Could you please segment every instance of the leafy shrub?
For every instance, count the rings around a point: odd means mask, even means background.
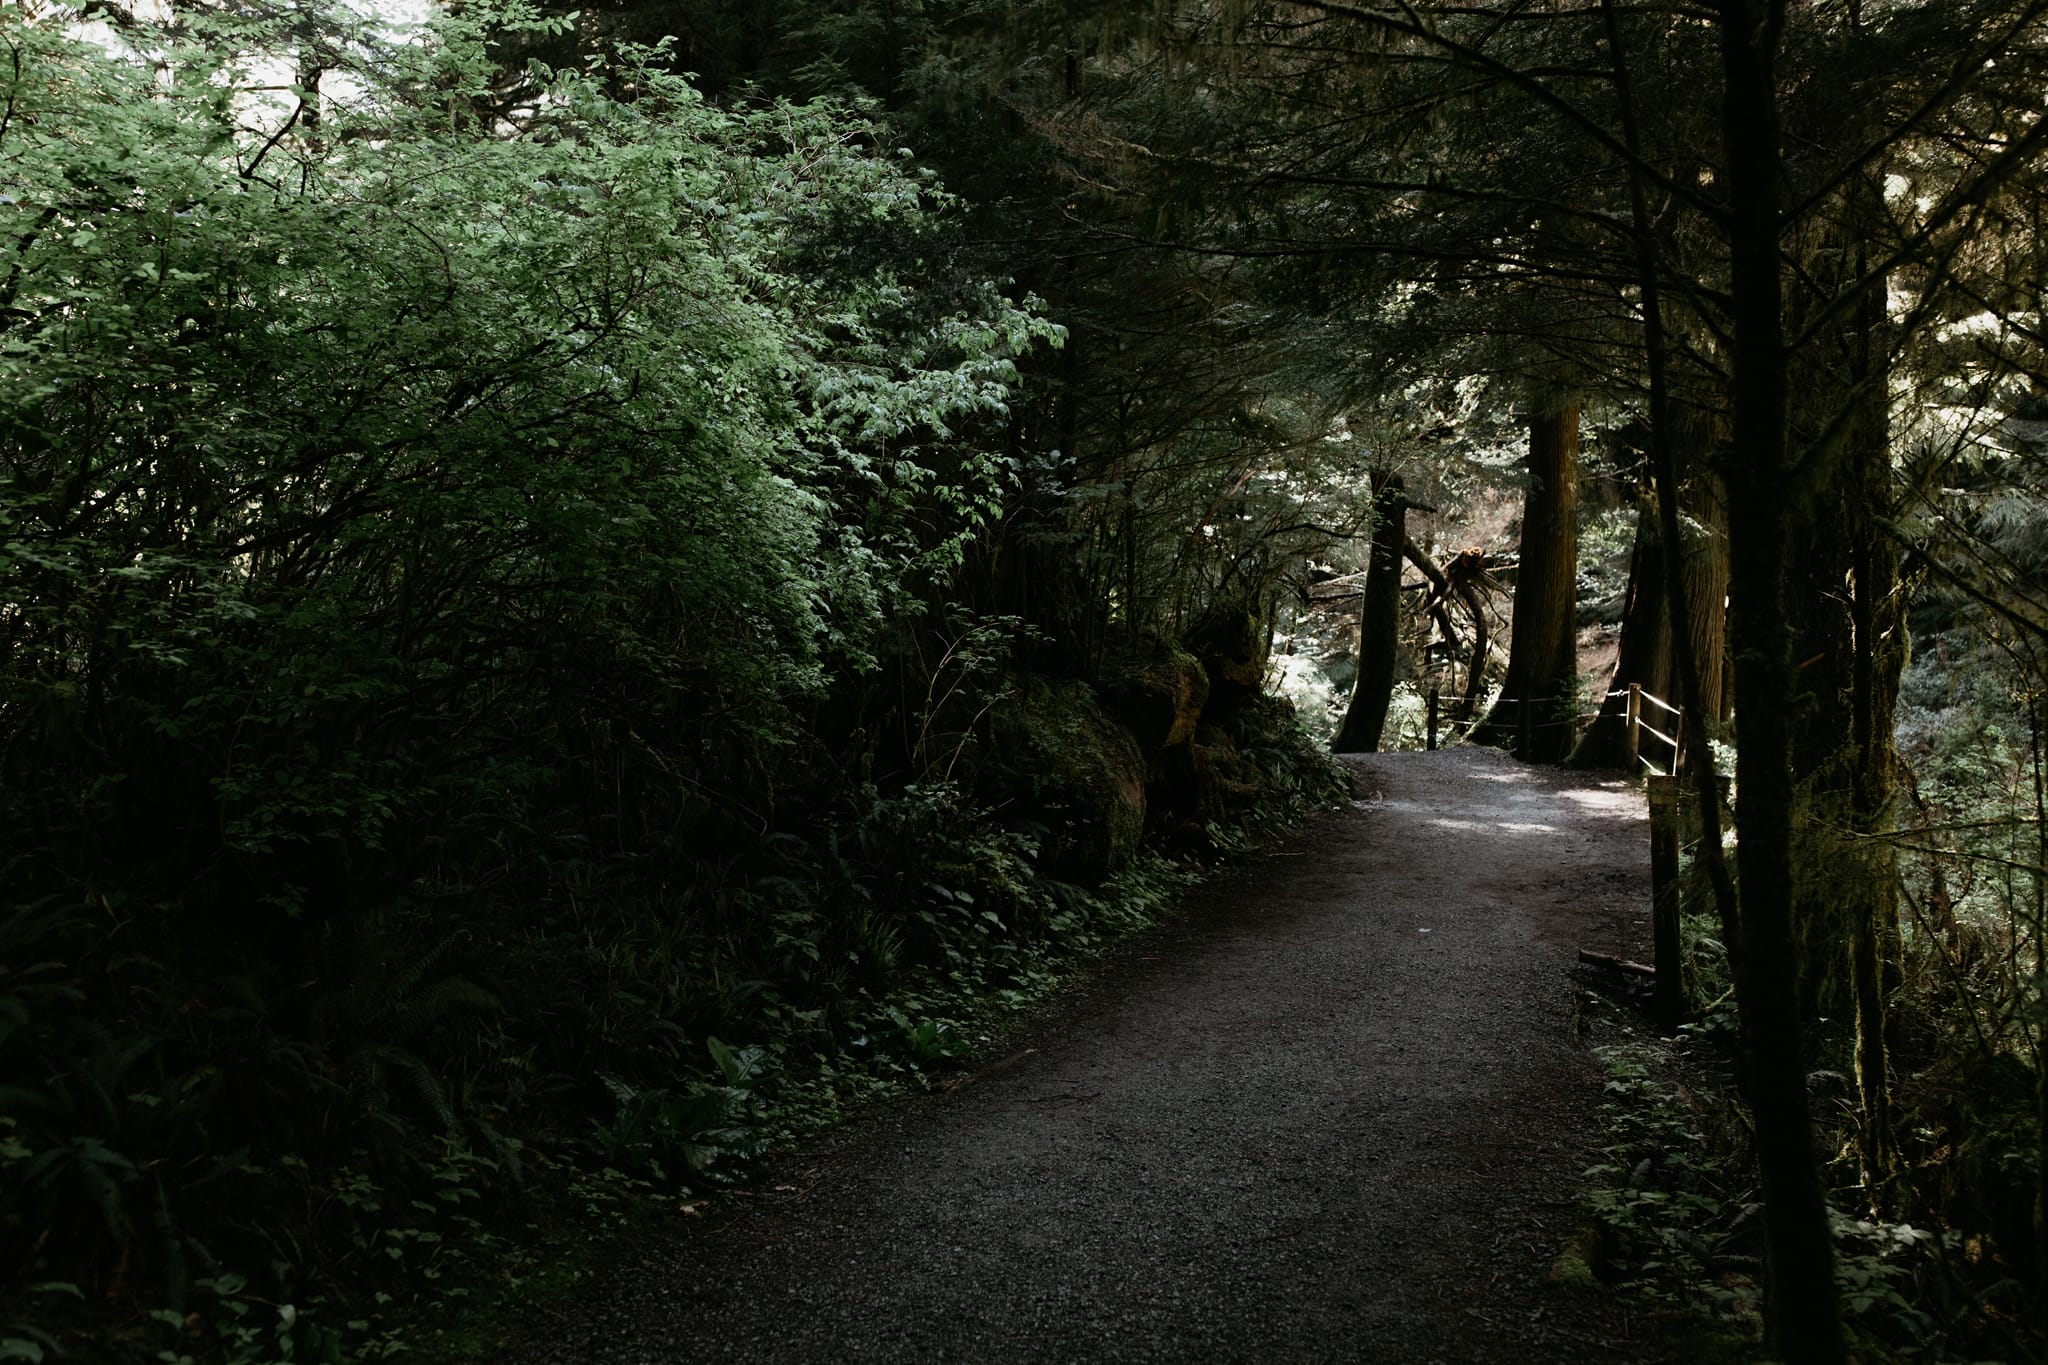
[[[845,112],[817,105],[714,110],[649,51],[564,72],[535,69],[526,107],[495,114],[485,26],[536,24],[515,8],[436,19],[417,43],[387,40],[338,12],[180,11],[151,28],[97,36],[61,6],[0,11],[8,257],[0,299],[0,731],[0,867],[7,868],[0,1039],[9,1120],[0,1183],[10,1273],[59,1277],[118,1307],[270,1297],[326,1251],[281,1246],[251,1210],[276,1197],[368,1210],[338,1170],[383,1189],[381,1252],[411,1227],[402,1191],[438,1189],[447,1161],[517,1166],[508,1128],[578,1093],[601,1056],[641,1092],[755,986],[719,973],[719,960],[760,968],[755,929],[793,953],[841,944],[801,921],[821,905],[695,875],[808,759],[798,742],[830,679],[870,671],[1005,497],[1011,457],[977,437],[1002,412],[1016,356],[1056,333],[989,283],[951,274],[938,226],[946,201]],[[505,1007],[573,934],[594,1004],[544,991]],[[846,931],[891,979],[905,929],[873,919]],[[266,66],[312,51],[327,84],[278,94]],[[649,1104],[676,1143],[720,1128]],[[623,914],[578,899],[599,888],[630,893]]]
[[[1096,887],[1053,876],[1044,831],[971,800],[989,710],[1032,627],[954,591],[981,536],[1010,513],[1023,459],[1007,408],[1017,360],[1058,331],[954,259],[946,198],[860,119],[822,104],[712,108],[652,50],[526,77],[524,102],[503,103],[488,35],[552,25],[511,4],[435,19],[416,42],[396,42],[338,12],[193,10],[95,35],[80,8],[0,8],[4,264],[0,281],[0,839],[0,1228],[6,1247],[0,1355],[96,1341],[117,1356],[241,1360],[376,1358],[404,1347],[383,1321],[408,1296],[450,1297],[464,1262],[507,1250],[566,1200],[589,1217],[736,1178],[770,1145],[900,1078],[959,1065],[994,1012],[1047,991],[1069,961],[1145,921],[1191,874],[1147,855]],[[1279,716],[1248,707],[1242,790],[1214,817],[1216,843],[1335,789],[1332,768]]]

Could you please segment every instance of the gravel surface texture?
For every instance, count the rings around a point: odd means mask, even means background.
[[[1647,828],[1640,795],[1618,779],[1525,767],[1490,749],[1355,758],[1358,799],[1199,891],[1190,907],[1014,1041],[1008,1058],[955,1088],[884,1108],[791,1160],[775,1179],[786,1190],[749,1199],[622,1258],[582,1300],[535,1307],[509,1360],[531,1365],[733,1362],[1401,1361],[1401,1365],[1658,1360],[1662,1352],[1609,1300],[1549,1285],[1545,1272],[1572,1232],[1577,1177],[1597,1139],[1598,1072],[1574,1037],[1574,950],[1648,956]]]

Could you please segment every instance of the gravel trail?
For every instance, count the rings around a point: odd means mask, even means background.
[[[1575,948],[1647,956],[1647,831],[1640,796],[1618,779],[1525,767],[1490,749],[1355,758],[1358,799],[1197,893],[1194,903],[1016,1044],[1012,1060],[953,1090],[885,1108],[794,1159],[778,1178],[790,1191],[757,1199],[622,1260],[584,1299],[533,1314],[510,1361],[615,1365],[750,1362],[1386,1361],[1403,1365],[1656,1360],[1615,1305],[1546,1285],[1545,1272],[1571,1232],[1577,1176],[1596,1137],[1596,1068],[1573,1039]]]

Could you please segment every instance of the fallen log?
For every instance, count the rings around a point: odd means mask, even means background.
[[[1580,963],[1650,979],[1655,979],[1656,970],[1651,966],[1582,948],[1578,950],[1577,956]]]

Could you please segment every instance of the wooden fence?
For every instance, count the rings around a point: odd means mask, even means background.
[[[1683,732],[1683,708],[1669,703],[1644,690],[1639,684],[1630,683],[1625,690],[1627,699],[1625,734],[1625,745],[1632,767],[1638,762],[1648,769],[1653,777],[1676,777],[1682,770],[1684,755]],[[1660,768],[1642,754],[1644,733],[1660,743],[1667,758],[1666,767]],[[1664,732],[1647,722],[1645,705],[1669,717],[1670,734]],[[1623,695],[1619,690],[1608,696]]]
[[[1503,696],[1495,698],[1484,711],[1499,715],[1505,708],[1514,708],[1516,741],[1511,751],[1516,757],[1526,759],[1530,750],[1530,742],[1534,728],[1565,723],[1561,721],[1537,720],[1536,713],[1548,701]],[[1427,750],[1437,750],[1440,724],[1440,689],[1433,683],[1426,699],[1426,715],[1425,740]],[[1452,722],[1453,733],[1460,724],[1469,731],[1478,721]]]
[[[1628,752],[1648,770],[1647,786],[1650,820],[1654,962],[1653,1017],[1660,1029],[1674,1030],[1690,1016],[1691,1008],[1684,986],[1680,946],[1680,861],[1684,848],[1697,843],[1704,833],[1697,786],[1684,780],[1683,710],[1631,684],[1628,690]],[[1669,765],[1661,769],[1641,752],[1644,731],[1660,745]],[[1716,828],[1727,828],[1725,779],[1717,779],[1714,799],[1723,816]],[[1669,718],[1670,735],[1643,720],[1646,706]]]

